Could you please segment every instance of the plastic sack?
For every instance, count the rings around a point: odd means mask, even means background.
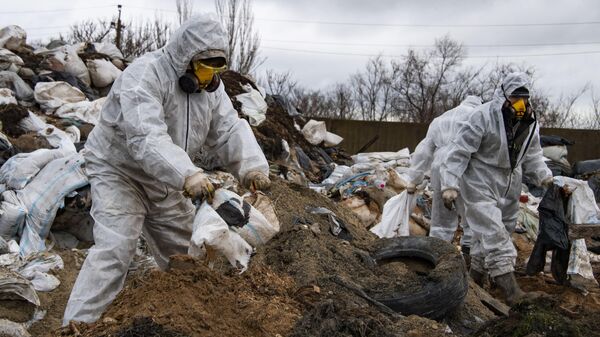
[[[16,73],[24,64],[23,60],[20,57],[9,50],[0,48],[0,70],[5,70]]]
[[[103,88],[108,86],[112,84],[120,75],[122,71],[116,67],[113,63],[107,60],[101,59],[95,59],[93,60],[88,60],[87,64],[89,72],[93,85],[98,88]]]
[[[10,50],[19,51],[26,43],[27,34],[25,30],[19,26],[15,25],[12,25],[5,27],[0,30],[0,48],[5,48]]]
[[[205,201],[200,206],[195,216],[193,226],[193,231],[188,252],[189,256],[198,257],[211,258],[212,251],[216,251],[224,255],[232,266],[239,268],[242,272],[246,270],[253,250],[251,246],[238,234],[230,230],[227,224],[211,206]]]
[[[91,82],[90,75],[86,66],[82,59],[78,55],[77,48],[79,47],[75,46],[65,45],[53,50],[43,53],[52,55],[59,61],[64,64],[65,71],[78,78],[88,86],[90,86]]]
[[[39,171],[51,161],[64,156],[61,151],[45,149],[40,149],[30,153],[20,153],[8,159],[4,165],[0,169],[0,183],[5,184],[8,189],[17,190],[23,189]]]
[[[84,122],[92,124],[97,124],[99,119],[101,110],[103,105],[106,100],[106,96],[98,99],[91,102],[89,101],[83,101],[75,103],[68,103],[63,105],[54,112],[55,115],[62,118],[70,118],[78,120]]]
[[[49,291],[53,290],[60,285],[60,281],[55,277],[47,273],[52,270],[63,269],[64,267],[64,263],[61,257],[57,254],[41,253],[37,254],[33,254],[27,257],[24,265],[18,269],[19,274],[32,282],[35,290],[40,291]]]
[[[23,190],[17,191],[17,197],[27,209],[20,245],[22,257],[32,253],[45,250],[45,238],[47,237],[58,208],[62,206],[65,197],[70,193],[88,184],[87,178],[83,170],[84,160],[80,154],[75,153],[68,157],[54,160],[47,164],[38,174]]]
[[[14,94],[17,100],[24,101],[33,101],[34,97],[34,92],[28,84],[17,74],[13,72],[9,71],[0,71],[0,87],[10,89]]]
[[[29,302],[36,306],[40,306],[40,301],[30,281],[13,271],[4,268],[0,268],[0,300],[8,299],[15,300],[15,299],[28,301]]]
[[[352,175],[352,171],[350,167],[349,166],[341,165],[337,165],[334,169],[333,171],[328,178],[322,181],[322,184],[327,185],[333,185],[335,184],[343,178]]]
[[[318,145],[324,142],[325,147],[330,147],[338,145],[343,139],[343,138],[327,131],[325,122],[310,119],[305,125],[302,129],[302,133],[308,142],[314,145]]]
[[[0,88],[0,105],[13,104],[17,104],[17,100],[14,96],[12,90],[7,88]]]
[[[597,204],[592,190],[586,181],[576,179],[567,177],[554,177],[554,183],[559,186],[563,187],[568,184],[568,189],[572,191],[568,204],[567,215],[571,223],[578,224],[598,224],[600,227],[600,210]]]
[[[354,155],[351,157],[355,164],[364,163],[382,163],[392,161],[406,160],[409,161],[410,159],[410,153],[408,148],[404,148],[396,152],[381,152],[361,153]]]
[[[29,116],[21,120],[20,125],[26,130],[36,132],[47,140],[50,145],[62,151],[66,155],[77,152],[74,144],[68,134],[52,125],[46,123],[39,117],[31,112],[29,112]]]
[[[249,90],[247,93],[240,94],[235,96],[236,100],[242,104],[242,113],[249,117],[249,124],[253,126],[257,126],[261,124],[266,118],[266,114],[268,106],[260,92],[254,89],[249,85],[247,86],[251,88],[244,87],[244,89]]]
[[[123,55],[119,49],[114,44],[106,42],[94,42],[93,45],[96,51],[97,52],[108,56],[111,58],[124,59]]]
[[[7,240],[13,239],[21,228],[25,220],[27,209],[25,205],[18,198],[14,191],[4,191],[2,194],[2,201],[0,204],[0,236]]]
[[[73,103],[85,101],[87,99],[84,93],[78,89],[65,82],[58,81],[56,82],[39,82],[35,85],[34,94],[35,99],[40,105],[42,109],[52,112],[66,103]]]
[[[581,161],[574,163],[573,168],[573,175],[576,176],[584,175],[593,173],[598,172],[600,172],[600,159],[594,159],[596,160],[591,160]]]
[[[409,228],[410,215],[415,207],[416,205],[416,199],[414,194],[408,194],[405,190],[403,192],[393,197],[386,202],[384,206],[382,215],[381,222],[369,230],[381,238],[390,238],[410,235]]]
[[[586,244],[584,239],[577,239],[572,242],[569,259],[567,274],[573,278],[574,275],[578,275],[584,279],[591,281],[594,285],[598,286],[598,283],[594,276]]]

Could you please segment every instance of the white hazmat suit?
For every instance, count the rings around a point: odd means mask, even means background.
[[[452,241],[458,225],[458,215],[460,214],[464,233],[460,243],[469,247],[471,240],[471,232],[465,222],[464,207],[461,198],[457,199],[456,209],[449,210],[444,206],[441,195],[440,166],[445,157],[450,144],[457,131],[458,120],[465,120],[475,108],[481,105],[481,98],[474,96],[467,96],[460,105],[448,111],[436,118],[430,123],[426,137],[419,143],[411,157],[411,164],[408,172],[409,182],[415,185],[421,184],[426,172],[430,169],[431,186],[433,193],[430,236],[439,238],[449,242]]]
[[[518,201],[521,190],[522,172],[538,186],[551,174],[543,160],[539,137],[539,129],[536,121],[531,122],[524,133],[524,140],[517,153],[515,166],[511,168],[506,130],[502,111],[502,107],[507,97],[516,89],[522,87],[529,88],[528,77],[523,73],[511,73],[504,80],[501,88],[497,89],[491,102],[482,105],[471,113],[468,120],[461,122],[456,135],[441,166],[442,192],[452,189],[460,192],[465,204],[466,220],[473,233],[473,241],[471,249],[471,268],[482,273],[489,272],[491,278],[513,272],[516,256],[516,250],[511,240],[511,234],[515,228],[518,209]]]
[[[195,208],[190,200],[182,194],[185,178],[202,170],[193,164],[190,155],[198,152],[201,146],[217,154],[223,164],[242,181],[249,172],[260,172],[268,176],[268,164],[247,122],[239,118],[221,84],[215,92],[202,91],[188,95],[179,88],[178,80],[185,72],[193,56],[208,51],[225,49],[224,31],[220,23],[212,17],[206,15],[195,17],[182,24],[164,47],[141,57],[130,65],[115,82],[101,112],[100,120],[87,140],[85,157],[93,201],[91,213],[95,221],[94,230],[95,245],[91,248],[72,291],[63,320],[65,326],[71,320],[87,322],[96,321],[121,290],[140,235],[144,233],[152,253],[161,269],[167,268],[169,255],[186,253],[189,245]]]

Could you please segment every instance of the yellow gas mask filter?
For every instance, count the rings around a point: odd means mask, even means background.
[[[192,64],[194,73],[198,80],[199,84],[199,88],[202,89],[206,88],[212,81],[215,74],[219,74],[227,69],[226,65],[219,67],[213,67],[205,64],[200,61],[193,61]]]
[[[519,119],[523,118],[527,110],[525,101],[522,97],[512,104],[512,106],[515,111],[515,116],[518,120]]]

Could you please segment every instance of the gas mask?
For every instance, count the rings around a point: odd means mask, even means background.
[[[227,66],[225,65],[217,67],[211,66],[202,62],[201,60],[191,62],[191,68],[183,76],[179,78],[179,84],[182,90],[187,93],[193,93],[201,91],[199,90],[204,90],[208,92],[214,92],[219,86],[221,81],[218,74],[226,70]]]
[[[503,112],[509,113],[514,121],[520,121],[525,117],[530,115],[531,111],[531,107],[528,101],[528,96],[517,96],[517,101],[511,102],[504,91],[504,88],[502,87],[503,92],[506,100],[503,106]]]

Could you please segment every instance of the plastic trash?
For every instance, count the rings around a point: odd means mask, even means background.
[[[248,92],[235,96],[236,100],[242,104],[242,113],[249,117],[249,121],[250,125],[255,126],[259,125],[266,120],[267,104],[260,92],[253,88],[248,84],[242,87]]]
[[[17,100],[22,101],[33,101],[34,97],[34,92],[28,84],[24,82],[18,74],[10,71],[0,71],[0,87],[10,89],[13,93]]]
[[[324,142],[325,147],[330,147],[335,146],[342,142],[343,138],[327,131],[325,122],[310,119],[305,125],[302,129],[302,133],[306,140],[310,143],[314,145],[318,145]]]
[[[65,45],[55,49],[41,52],[40,54],[45,55],[51,55],[64,65],[64,70],[80,79],[84,83],[89,87],[91,83],[90,75],[86,66],[82,59],[78,55],[78,46]]]
[[[123,55],[119,49],[114,44],[106,42],[94,42],[93,45],[96,51],[97,52],[108,56],[111,58],[124,59]]]
[[[95,87],[99,88],[103,88],[108,86],[112,84],[120,75],[122,71],[116,67],[113,63],[107,60],[100,59],[87,60],[87,65],[92,82]]]
[[[403,192],[393,197],[386,202],[384,206],[381,220],[382,221],[369,230],[381,238],[391,238],[401,236],[410,236],[409,225],[410,215],[415,207],[416,205],[416,199],[414,194],[408,194],[405,190]]]
[[[28,131],[36,132],[47,140],[49,144],[55,148],[60,149],[66,155],[78,152],[77,151],[74,144],[68,134],[52,125],[46,123],[39,117],[31,112],[29,112],[29,116],[22,119],[20,123],[23,128]]]
[[[344,240],[348,241],[352,239],[352,235],[348,230],[346,225],[341,219],[337,217],[337,215],[330,210],[326,208],[322,207],[316,207],[314,208],[307,208],[307,212],[314,214],[318,214],[325,215],[328,217],[330,225],[330,232],[335,236],[337,236]]]
[[[7,240],[15,238],[18,232],[22,228],[27,211],[26,207],[17,196],[14,191],[4,191],[2,194],[2,200],[0,204],[0,236]]]
[[[15,155],[6,161],[4,165],[0,169],[0,183],[4,184],[8,189],[17,190],[23,189],[39,171],[51,161],[58,158],[65,157],[61,150],[40,149],[30,153],[20,153]]]
[[[85,94],[78,89],[65,82],[58,81],[56,82],[38,82],[35,87],[34,92],[35,100],[39,103],[41,108],[51,112],[67,103],[74,103],[87,100]]]
[[[361,153],[352,156],[352,160],[353,160],[355,164],[362,163],[382,163],[392,161],[406,160],[409,161],[410,159],[410,153],[408,148],[404,148],[396,152],[379,152]]]
[[[36,306],[40,306],[40,301],[38,296],[30,281],[13,271],[4,268],[0,268],[0,300],[8,299],[15,300],[24,300],[29,302]]]
[[[17,100],[14,96],[12,90],[7,88],[0,88],[0,105],[11,104],[17,104]]]
[[[0,48],[0,70],[11,71],[9,72],[17,73],[24,64],[23,60],[18,56],[9,50]]]
[[[5,27],[0,30],[0,48],[4,48],[15,51],[19,51],[26,43],[27,34],[25,30],[19,26],[15,25],[12,25]]]
[[[67,103],[63,105],[54,112],[55,115],[62,118],[70,118],[78,120],[84,122],[92,124],[97,124],[99,119],[101,110],[103,105],[106,100],[106,97],[103,97],[93,101],[83,101],[75,103]]]

